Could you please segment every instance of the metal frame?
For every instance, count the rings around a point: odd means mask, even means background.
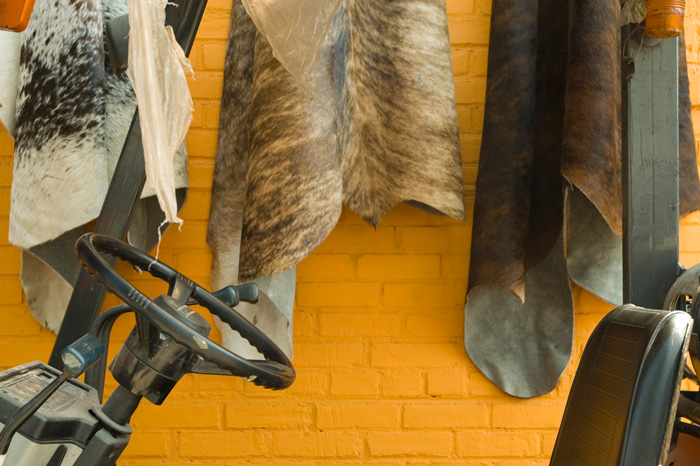
[[[622,28],[622,153],[623,175],[623,292],[624,302],[652,309],[662,309],[665,296],[679,275],[679,206],[678,79],[678,42],[677,38],[661,40],[645,37],[642,29],[634,32],[631,25]]]

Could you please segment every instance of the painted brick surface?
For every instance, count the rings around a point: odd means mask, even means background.
[[[611,306],[577,288],[574,357],[554,392],[535,400],[517,400],[504,395],[474,367],[463,349],[462,309],[468,274],[472,210],[483,116],[491,1],[487,0],[447,0],[461,136],[467,217],[466,223],[425,213],[408,205],[398,205],[389,212],[375,230],[352,212],[344,211],[335,230],[312,255],[299,264],[294,328],[297,380],[289,390],[272,393],[236,378],[186,375],[161,407],[146,405],[133,417],[134,435],[119,465],[126,466],[352,466],[547,466],[576,366],[588,335]],[[205,242],[231,0],[210,0],[191,56],[197,75],[189,81],[194,100],[194,123],[188,135],[190,190],[182,231],[172,228],[165,233],[159,257],[208,287],[211,254]],[[35,359],[47,359],[55,336],[39,326],[29,314],[19,280],[20,252],[7,242],[13,143],[0,128],[0,370]],[[686,25],[696,139],[700,139],[700,0],[690,0],[687,7]],[[700,214],[683,219],[681,231],[681,261],[688,267],[700,260]],[[147,293],[162,293],[163,285],[122,266],[118,269]],[[110,350],[113,355],[134,322],[125,319],[116,325]],[[117,305],[117,299],[108,297],[107,305]],[[116,385],[108,381],[108,391]]]

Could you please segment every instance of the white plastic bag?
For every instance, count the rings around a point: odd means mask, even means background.
[[[182,224],[182,220],[177,217],[173,160],[174,155],[186,135],[192,120],[193,104],[184,73],[194,74],[190,63],[177,43],[171,26],[164,26],[166,0],[129,0],[129,18],[130,30],[129,39],[128,74],[135,92],[138,105],[144,152],[147,181],[155,191],[160,206],[165,214],[166,222]]]
[[[319,58],[324,40],[332,20],[340,6],[341,0],[242,0],[246,10],[260,32],[265,36],[272,48],[274,55],[288,71],[307,88],[311,72]]]
[[[621,3],[620,26],[632,23],[642,23],[646,17],[646,6],[647,0],[622,0]]]

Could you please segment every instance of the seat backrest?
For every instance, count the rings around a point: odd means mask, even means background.
[[[667,455],[692,322],[688,314],[681,311],[665,311],[644,309],[631,305],[623,305],[610,312],[598,325],[588,341],[573,383],[551,460],[550,466],[658,466]]]

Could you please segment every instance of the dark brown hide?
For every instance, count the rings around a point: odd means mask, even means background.
[[[523,1],[493,0],[484,130],[479,164],[465,323],[465,345],[471,358],[488,377],[508,393],[522,397],[536,396],[552,390],[570,358],[573,335],[573,304],[567,271],[576,282],[614,303],[621,298],[622,179],[621,174],[619,1],[615,0],[529,0]],[[700,207],[699,188],[683,46],[681,42],[680,75],[681,213],[685,214]]]
[[[333,21],[319,62],[311,75],[311,92],[302,88],[272,55],[271,48],[259,34],[254,39],[250,20],[235,3],[230,27],[237,32],[228,49],[219,141],[208,238],[215,255],[214,276],[225,266],[220,252],[234,248],[238,234],[239,210],[243,208],[239,275],[241,280],[280,273],[304,258],[322,242],[337,222],[343,201],[373,225],[395,204],[405,200],[457,218],[464,218],[459,138],[445,6],[443,0],[345,0]],[[246,173],[244,192],[235,192],[243,187],[242,173]]]

